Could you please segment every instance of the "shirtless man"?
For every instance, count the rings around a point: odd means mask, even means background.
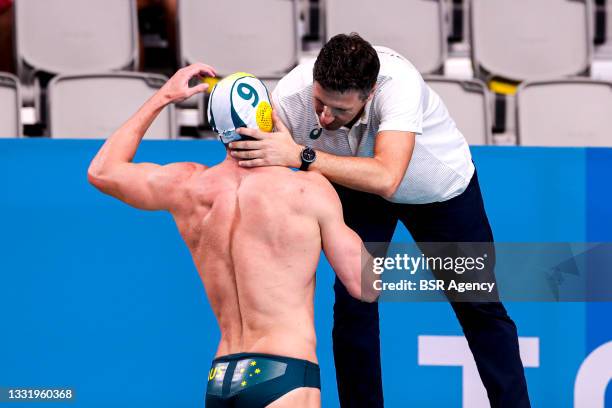
[[[134,207],[146,210],[165,210],[171,213],[181,234],[191,253],[219,325],[221,337],[209,376],[206,400],[206,407],[320,407],[320,380],[316,354],[313,306],[316,269],[322,247],[336,273],[354,297],[361,298],[361,239],[343,223],[341,203],[331,184],[320,174],[313,172],[295,172],[283,167],[241,168],[229,154],[222,163],[210,168],[198,163],[174,163],[162,166],[150,163],[131,163],[137,148],[147,129],[165,105],[180,101],[208,88],[204,83],[189,89],[188,79],[202,75],[215,76],[214,70],[205,64],[194,64],[180,70],[120,128],[103,145],[89,166],[88,179],[96,188]],[[363,290],[363,300],[375,301],[376,293]]]

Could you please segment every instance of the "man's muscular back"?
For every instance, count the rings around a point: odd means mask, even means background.
[[[245,169],[240,167],[230,158],[221,164],[209,169],[200,168],[181,183],[175,196],[181,202],[171,210],[181,234],[189,248],[205,287],[208,298],[219,323],[221,338],[217,352],[218,356],[241,352],[263,352],[316,361],[313,304],[315,273],[322,245],[322,236],[334,235],[333,240],[328,237],[325,243],[326,254],[341,277],[358,294],[360,287],[358,276],[361,242],[354,232],[344,225],[338,198],[328,181],[316,173],[296,172],[280,167]]]

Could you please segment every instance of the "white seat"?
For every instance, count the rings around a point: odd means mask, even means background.
[[[21,121],[21,98],[20,85],[18,79],[12,74],[2,72],[0,75],[0,138],[9,138],[20,137],[22,132]]]
[[[459,80],[436,76],[426,76],[425,79],[427,83],[442,99],[455,123],[470,145],[484,145],[491,144],[492,137],[491,133],[490,114],[490,107],[489,94],[485,84],[478,80]]]
[[[472,60],[476,75],[481,78],[500,77],[512,81],[537,80],[582,74],[589,69],[592,57],[592,37],[591,32],[592,4],[591,0],[576,1],[572,0],[472,0],[471,5]]]
[[[132,68],[136,62],[138,53],[137,38],[138,32],[135,0],[20,0],[15,2],[16,51],[19,76],[25,82],[29,84],[33,82],[33,75],[37,70],[53,74],[88,72],[100,72]]]
[[[227,0],[222,1],[204,0],[178,0],[179,40],[180,59],[183,66],[196,62],[204,62],[215,67],[221,77],[237,71],[248,72],[261,78],[278,78],[282,76],[297,64],[298,47],[297,30],[297,11],[295,0],[267,0],[249,1]]]
[[[445,24],[445,6],[443,0],[385,0],[356,2],[352,0],[326,0],[325,5],[326,31],[328,39],[337,34],[344,33],[356,32],[373,45],[380,45],[393,49],[410,60],[421,73],[434,73],[441,69],[445,60],[447,51],[447,33],[448,29]]]
[[[517,133],[520,146],[603,146],[612,147],[612,82],[608,82],[585,79],[563,79],[547,81],[526,82],[521,85],[517,93]]]
[[[166,78],[159,75],[125,72],[73,75],[59,75],[50,82],[48,90],[48,102],[49,136],[54,138],[105,139],[121,126],[148,99],[165,83]],[[160,114],[146,133],[145,139],[171,139],[176,137],[176,130],[173,105],[169,105]]]

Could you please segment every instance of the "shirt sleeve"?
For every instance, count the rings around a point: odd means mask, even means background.
[[[379,127],[379,131],[405,131],[412,132],[416,134],[422,134],[423,116],[425,108],[425,98],[426,86],[420,74],[415,70],[404,70],[401,74],[394,77],[383,83],[373,102],[381,120]]]

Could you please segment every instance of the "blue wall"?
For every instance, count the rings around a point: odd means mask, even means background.
[[[0,309],[3,318],[0,339],[0,386],[64,386],[76,389],[77,403],[70,407],[202,407],[208,369],[218,340],[218,331],[195,268],[168,213],[138,211],[97,192],[86,182],[86,168],[102,141],[30,140],[1,140],[0,145],[0,216],[3,228],[0,263]],[[612,241],[612,194],[609,187],[612,170],[612,149],[559,149],[479,147],[473,152],[495,236],[498,241],[535,242]],[[574,376],[585,357],[594,349],[612,339],[611,304],[552,304],[516,303],[507,305],[521,336],[540,337],[540,367],[526,370],[534,407],[572,407]],[[417,335],[461,335],[461,331],[448,304],[385,303],[381,305],[381,334],[386,405],[390,407],[461,407],[461,369],[457,367],[426,367],[417,365]],[[331,342],[333,273],[323,259],[318,272],[316,315],[325,408],[337,406]],[[219,143],[198,141],[162,142],[144,141],[135,160],[162,163],[174,161],[197,161],[211,165],[221,160],[225,151]],[[395,240],[409,240],[406,229],[399,227]],[[608,386],[608,405],[612,396]]]

